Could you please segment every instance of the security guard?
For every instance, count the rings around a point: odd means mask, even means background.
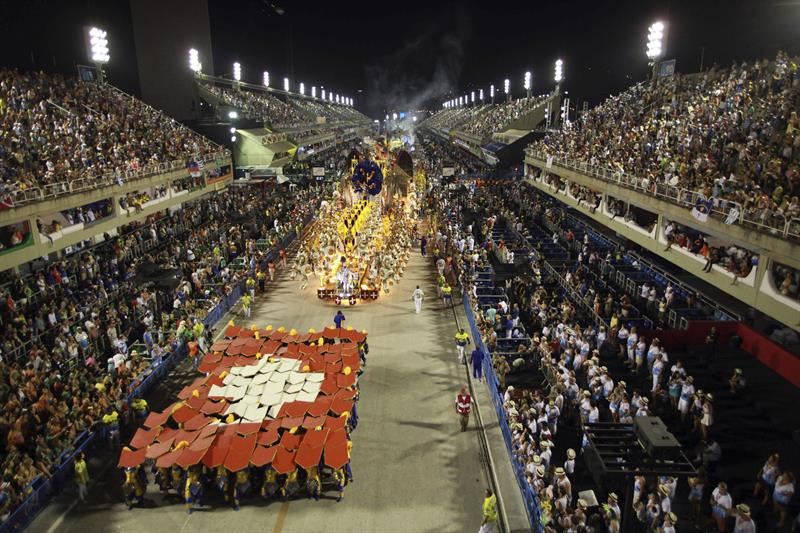
[[[462,327],[455,336],[456,346],[457,344],[458,361],[463,364],[465,361],[465,347],[470,344],[470,340],[468,335]]]

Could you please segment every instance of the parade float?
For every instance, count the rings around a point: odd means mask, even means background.
[[[366,333],[344,328],[325,327],[323,331],[300,334],[294,330],[252,327],[248,329],[229,324],[224,339],[213,344],[197,368],[205,374],[179,391],[176,402],[163,411],[148,413],[127,446],[121,452],[118,465],[124,472],[123,491],[128,508],[146,506],[147,487],[151,480],[157,484],[166,504],[176,495],[186,504],[188,511],[222,501],[236,508],[249,499],[262,498],[287,500],[298,495],[319,499],[326,491],[333,490],[341,500],[345,487],[352,478],[349,461],[352,446],[351,435],[357,424],[358,381],[366,351]]]
[[[313,226],[306,236],[295,261],[295,276],[299,275],[303,281],[300,288],[304,289],[314,275],[319,279],[317,298],[339,304],[355,305],[360,301],[376,300],[382,292],[386,295],[398,281],[408,261],[411,242],[411,219],[416,203],[413,183],[408,183],[406,173],[396,165],[389,165],[390,154],[378,151],[375,159],[351,153],[351,174],[343,180],[338,194],[332,202],[323,205]]]

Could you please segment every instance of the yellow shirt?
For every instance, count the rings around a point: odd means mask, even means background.
[[[492,495],[484,499],[483,506],[483,516],[487,522],[492,522],[497,521],[497,508],[496,495],[492,494]]]

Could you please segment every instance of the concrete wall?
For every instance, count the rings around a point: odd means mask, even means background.
[[[197,48],[204,72],[214,73],[208,5],[208,0],[130,0],[141,94],[143,101],[179,120],[195,119],[193,76],[188,64],[188,52],[190,48]]]

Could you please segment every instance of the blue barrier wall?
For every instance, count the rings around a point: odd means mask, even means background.
[[[84,431],[76,440],[71,451],[63,453],[50,479],[43,476],[38,477],[25,489],[29,494],[20,506],[0,526],[0,533],[10,533],[24,530],[50,501],[68,483],[74,479],[74,462],[81,452],[85,452],[96,445],[104,442],[105,431],[102,424],[98,423],[90,430]],[[127,396],[125,401],[129,404],[135,396],[144,396],[156,386],[163,378],[187,356],[188,350],[186,344],[180,344],[175,352],[164,358],[160,365],[150,370]],[[212,327],[237,303],[243,293],[243,283],[239,283],[231,292],[211,310],[203,321],[206,328]],[[274,248],[267,253],[265,261],[273,260],[278,257],[278,249],[288,247],[297,237],[296,232],[291,232]],[[309,217],[305,222],[309,221],[314,217]]]
[[[506,446],[509,457],[528,512],[531,528],[538,533],[543,533],[543,528],[540,518],[540,510],[537,495],[527,480],[524,471],[524,467],[517,460],[512,450],[512,439],[511,432],[506,419],[506,415],[503,405],[503,396],[492,364],[491,355],[482,341],[482,336],[476,324],[469,296],[465,297],[463,303],[465,312],[473,338],[476,344],[486,355],[483,360],[483,374],[486,380],[496,412],[498,421]]]

